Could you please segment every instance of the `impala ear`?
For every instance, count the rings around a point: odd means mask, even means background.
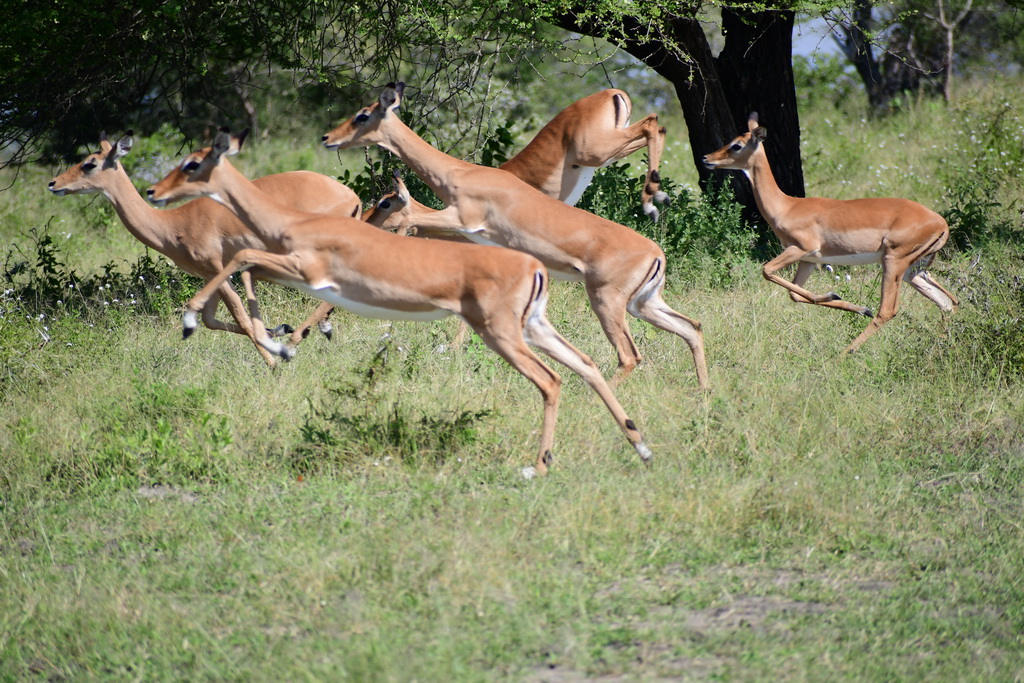
[[[396,169],[393,173],[393,189],[396,193],[396,195],[404,204],[408,204],[411,198],[407,187]]]
[[[748,131],[752,132],[759,127],[759,119],[757,111],[751,112],[748,116]]]
[[[223,155],[230,156],[238,154],[244,141],[249,133],[248,127],[237,136],[232,136],[228,127],[222,127],[215,138],[212,149],[215,159]]]
[[[111,147],[106,131],[101,131],[99,138],[101,152],[106,153],[110,151]]]
[[[391,82],[386,85],[379,98],[379,104],[382,111],[388,112],[400,106],[405,85],[403,81],[397,83]]]
[[[120,157],[125,155],[132,149],[134,141],[133,134],[134,136],[133,130],[128,130],[117,142],[114,148],[116,157]]]
[[[767,137],[767,128],[762,126],[758,126],[751,131],[752,138],[758,142],[763,142]]]
[[[105,133],[101,134],[101,145],[105,145],[106,149],[110,151],[105,156],[104,167],[107,168],[112,167],[118,159],[128,153],[131,149],[133,145],[133,131],[129,130],[119,139],[115,145],[111,146],[107,138]]]

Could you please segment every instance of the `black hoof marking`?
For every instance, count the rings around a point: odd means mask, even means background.
[[[544,454],[542,461],[546,466],[550,466],[553,462],[553,455],[551,451],[547,450]]]
[[[302,332],[302,336],[301,334],[302,339],[306,339],[310,333],[310,328],[306,327]]]
[[[652,170],[650,173],[650,178],[651,182],[657,183],[661,183],[660,173],[656,170]]]
[[[626,428],[633,431],[637,431],[637,429],[634,422],[630,419],[626,419],[625,424]]]
[[[185,327],[182,331],[182,339],[188,339],[192,335],[196,328]]]

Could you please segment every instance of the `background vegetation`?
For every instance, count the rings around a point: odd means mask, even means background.
[[[131,239],[103,197],[52,197],[44,190],[59,164],[4,169],[0,233],[0,679],[664,680],[1015,680],[1024,676],[1024,609],[1020,581],[1024,422],[1024,271],[1021,180],[1024,168],[1022,79],[1009,75],[958,84],[952,102],[909,96],[889,114],[877,117],[866,99],[843,97],[839,65],[796,72],[808,193],[834,197],[908,196],[947,215],[954,237],[933,270],[962,300],[949,318],[905,287],[901,314],[852,358],[838,356],[867,320],[794,304],[760,278],[758,260],[777,247],[758,243],[725,190],[700,191],[679,111],[665,107],[669,141],[663,172],[675,202],[657,226],[647,225],[637,206],[640,159],[600,174],[581,205],[645,231],[664,245],[672,263],[667,301],[705,324],[712,391],[697,393],[687,347],[643,324],[632,325],[646,362],[617,393],[656,453],[653,468],[643,468],[591,393],[567,371],[552,476],[522,480],[538,435],[540,403],[535,390],[475,340],[450,349],[456,322],[388,324],[336,313],[334,341],[312,336],[292,363],[269,372],[245,339],[206,330],[180,341],[180,306],[198,284]],[[317,143],[328,122],[307,120],[268,100],[262,124],[273,133],[237,159],[250,177],[300,167],[342,176],[369,191],[391,162],[376,153],[328,154]],[[555,285],[549,314],[556,327],[610,371],[615,360],[578,286]],[[548,80],[546,101],[479,145],[494,159],[522,145],[521,135],[592,87],[559,77]],[[167,127],[139,139],[125,163],[140,189],[162,176],[183,150],[180,133]],[[821,270],[810,285],[874,307],[880,291],[876,267]],[[262,287],[261,303],[273,323],[302,319],[312,302],[282,288]]]

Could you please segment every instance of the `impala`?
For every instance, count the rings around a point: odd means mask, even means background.
[[[535,188],[570,205],[576,204],[590,183],[597,169],[647,146],[649,163],[642,194],[642,209],[655,223],[660,217],[654,201],[668,205],[670,199],[660,188],[661,181],[658,169],[667,131],[659,125],[657,114],[650,114],[635,124],[629,125],[632,106],[629,96],[623,90],[607,89],[574,102],[543,127],[523,150],[500,166]]]
[[[142,243],[167,257],[184,271],[208,281],[217,274],[237,251],[243,248],[268,248],[229,211],[210,199],[203,199],[164,211],[149,206],[139,194],[119,161],[133,146],[132,131],[113,144],[101,133],[100,152],[91,154],[49,182],[48,189],[56,195],[102,193],[110,200],[127,230]],[[361,201],[350,188],[324,175],[303,171],[269,175],[256,181],[261,188],[274,195],[287,198],[292,205],[303,210],[353,216],[361,210]],[[240,297],[228,283],[224,283],[203,309],[202,318],[207,328],[247,335],[269,365],[275,365],[275,358],[259,345]],[[215,317],[218,299],[223,300],[236,324],[222,322]],[[242,274],[251,308],[257,308],[249,274]],[[323,311],[319,309],[296,333],[298,339],[309,326],[322,318]]]
[[[626,227],[550,198],[506,170],[475,165],[449,156],[431,146],[403,123],[393,111],[400,105],[404,84],[390,84],[383,90],[377,102],[361,110],[321,139],[327,148],[346,148],[378,145],[399,156],[447,205],[442,211],[416,216],[417,224],[429,230],[463,235],[476,243],[513,248],[535,256],[548,268],[552,278],[583,282],[593,308],[618,355],[618,368],[612,379],[613,386],[629,375],[641,359],[626,322],[626,312],[685,339],[693,355],[699,387],[707,388],[707,372],[700,323],[671,309],[660,296],[665,282],[666,256],[657,244]]]
[[[254,249],[243,250],[187,304],[184,323],[186,337],[196,326],[196,314],[234,271],[250,269],[263,278],[302,291],[366,317],[426,321],[458,314],[491,348],[538,388],[544,405],[541,442],[535,466],[523,471],[528,476],[545,473],[550,462],[562,379],[528,348],[530,344],[575,372],[600,396],[625,436],[646,463],[652,457],[634,423],[626,415],[593,361],[562,338],[546,318],[548,276],[540,260],[515,251],[475,245],[413,239],[391,234],[359,220],[298,211],[276,202],[236,170],[226,157],[237,154],[246,134],[236,138],[223,129],[210,147],[189,155],[166,177],[147,191],[151,201],[164,202],[202,195],[214,197],[238,215],[256,234],[279,237],[284,248],[278,254]],[[258,322],[254,330],[265,348],[288,359],[291,349],[270,338]]]
[[[767,132],[754,112],[749,115],[748,130],[717,151],[704,156],[704,164],[711,169],[742,170],[751,182],[758,208],[782,244],[781,254],[763,266],[763,277],[789,290],[792,301],[840,309],[872,317],[871,322],[845,351],[853,352],[896,314],[901,278],[945,312],[953,312],[958,304],[955,296],[937,283],[926,270],[949,237],[949,226],[940,215],[914,201],[892,198],[870,198],[847,200],[791,197],[783,193],[774,179],[763,145]],[[878,315],[874,317],[870,309],[843,301],[836,293],[816,294],[802,288],[816,265],[824,263],[842,265],[882,263],[881,300]],[[796,274],[791,283],[779,276],[776,271],[797,263]]]

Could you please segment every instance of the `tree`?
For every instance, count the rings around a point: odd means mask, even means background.
[[[872,107],[879,110],[888,109],[902,94],[920,92],[942,96],[948,102],[952,97],[952,80],[955,72],[973,63],[1004,68],[1021,64],[1024,57],[1024,18],[1004,0],[904,0],[880,6],[868,0],[856,0],[849,14],[829,14],[838,32],[837,41],[849,61],[855,66]]]
[[[142,118],[174,121],[182,127],[213,124],[223,112],[245,112],[248,97],[247,86],[254,70],[271,64],[299,67],[296,46],[318,31],[302,4],[278,0],[255,0],[250,3],[212,3],[195,0],[138,0],[132,3],[91,0],[44,2],[16,0],[5,7],[7,19],[0,24],[0,147],[7,147],[11,161],[19,161],[39,149],[70,157],[82,141],[94,141],[101,128],[123,129]]]

